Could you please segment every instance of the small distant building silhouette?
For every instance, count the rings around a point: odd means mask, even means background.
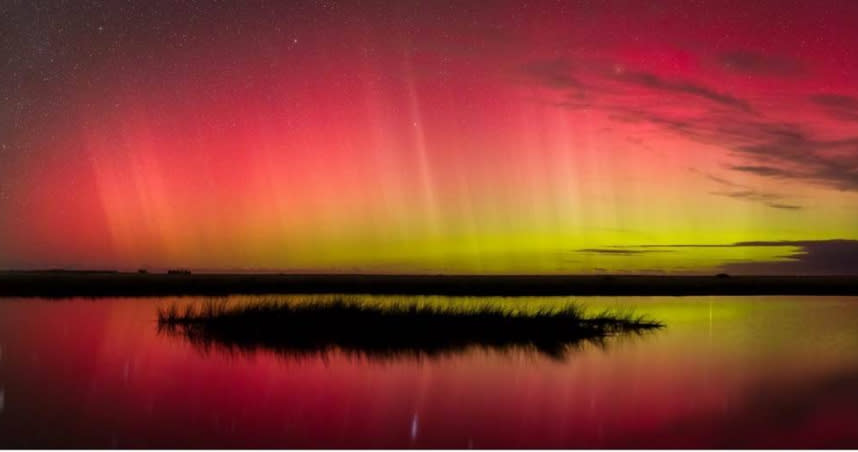
[[[149,273],[147,269],[143,268],[141,268],[137,270],[138,275],[139,274],[147,274]]]
[[[166,274],[175,275],[190,275],[191,271],[187,269],[169,269]]]
[[[716,278],[722,279],[729,278],[730,276],[729,274],[725,273],[718,273],[718,274],[714,276],[716,276]]]

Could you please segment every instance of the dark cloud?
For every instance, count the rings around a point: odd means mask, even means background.
[[[741,248],[764,247],[789,247],[798,248],[795,252],[782,256],[782,260],[759,262],[739,262],[722,265],[722,270],[729,273],[746,274],[840,275],[858,275],[858,240],[836,239],[834,240],[775,241],[748,241],[729,244],[682,244],[660,245],[642,245],[617,248],[633,251],[658,249],[663,250],[690,248]]]
[[[611,105],[624,104],[623,99],[636,94],[629,88],[639,87],[684,97],[691,96],[734,110],[752,112],[752,106],[746,101],[703,85],[684,80],[670,80],[650,72],[628,70],[624,67],[602,61],[590,61],[567,58],[552,59],[531,61],[519,66],[519,72],[533,82],[553,89],[568,90],[568,94],[574,97],[579,97],[583,90],[607,99],[602,108],[611,108]]]
[[[639,249],[617,248],[590,248],[588,249],[581,249],[577,250],[578,253],[591,254],[616,255],[624,255],[624,256],[645,254],[667,252],[671,250],[653,250]]]
[[[858,98],[848,96],[833,94],[819,94],[810,97],[811,101],[823,107],[831,116],[841,120],[858,121]]]
[[[792,173],[779,168],[763,166],[750,166],[738,165],[736,166],[730,166],[730,170],[731,169],[738,171],[751,173],[763,176],[784,177],[788,177],[792,176]]]
[[[719,177],[708,174],[704,174],[707,178],[715,182],[725,185],[733,187],[743,187],[743,186]]]
[[[858,137],[840,140],[823,140],[813,138],[801,130],[784,133],[760,129],[756,142],[731,146],[730,150],[765,164],[757,166],[734,167],[733,169],[771,177],[803,180],[818,183],[841,190],[858,191]]]
[[[780,209],[794,210],[801,209],[801,206],[790,204],[786,204],[781,202],[784,198],[783,196],[774,194],[760,192],[755,190],[745,189],[746,190],[719,192],[712,192],[711,194],[719,196],[729,197],[729,198],[746,200],[761,203],[769,207]]]
[[[797,210],[802,209],[802,207],[798,205],[787,204],[777,203],[768,203],[767,205],[770,207],[779,209],[790,210]]]
[[[785,257],[787,261],[771,262],[750,262],[729,264],[724,266],[725,271],[738,273],[755,274],[846,274],[851,275],[858,274],[858,240],[828,240],[824,241],[792,241],[770,242],[748,242],[738,243],[733,246],[798,246],[800,250]]]
[[[751,75],[774,76],[794,76],[804,73],[804,68],[802,64],[794,60],[780,56],[766,55],[754,52],[739,50],[720,54],[717,58],[718,65],[725,70],[732,72]]]
[[[743,100],[727,94],[721,93],[705,86],[685,81],[676,81],[664,79],[654,74],[646,72],[623,72],[618,75],[618,79],[648,88],[668,92],[699,97],[716,103],[725,106],[741,110],[748,112],[752,111],[750,104]]]
[[[667,129],[690,140],[727,149],[735,155],[742,157],[747,163],[727,167],[732,170],[772,178],[803,181],[847,191],[858,191],[858,136],[834,140],[816,137],[804,127],[787,123],[762,121],[751,115],[728,115],[710,114],[693,117],[675,117],[653,112],[641,111],[627,112],[614,116],[629,121],[644,122]]]
[[[667,79],[653,73],[633,70],[599,61],[590,61],[562,58],[552,60],[536,61],[525,65],[520,69],[534,82],[565,93],[566,100],[552,101],[553,105],[571,110],[594,109],[604,111],[615,121],[652,125],[669,131],[692,141],[725,149],[743,161],[729,166],[731,170],[769,178],[798,181],[848,191],[858,191],[858,135],[841,139],[831,139],[815,132],[809,125],[770,120],[754,111],[749,102],[708,86],[688,81]],[[782,59],[746,52],[729,52],[719,57],[746,71],[788,72],[795,70],[795,64]],[[811,97],[812,101],[840,119],[858,119],[858,98],[833,94],[821,94]],[[639,103],[629,101],[639,96],[641,87],[664,99],[658,106],[630,107]],[[787,202],[767,200],[769,207],[784,209],[796,209],[801,207]],[[685,113],[659,111],[686,104]],[[743,197],[765,202],[759,195],[737,195],[731,197]],[[704,102],[688,103],[688,95]]]
[[[724,178],[715,176],[692,169],[692,171],[701,174],[711,181],[715,182],[725,187],[724,191],[711,192],[710,194],[761,203],[769,207],[773,208],[789,210],[797,210],[803,207],[799,205],[785,202],[788,198],[784,195],[759,191],[748,186],[733,182]]]
[[[568,60],[562,59],[535,61],[522,65],[521,69],[524,74],[551,88],[563,89],[570,88],[581,88],[583,85],[579,80],[571,76],[571,64]]]

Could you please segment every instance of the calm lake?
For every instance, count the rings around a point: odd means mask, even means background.
[[[177,303],[203,303],[205,298],[76,299],[72,300],[0,299],[0,447],[93,448],[297,448],[607,448],[858,447],[858,297],[776,297],[630,297],[481,299],[434,297],[364,297],[366,303],[518,303],[525,309],[574,302],[594,312],[609,309],[630,309],[667,324],[662,330],[570,346],[564,356],[551,356],[526,348],[500,349],[487,346],[429,356],[418,354],[381,357],[339,352],[282,354],[267,350],[238,352],[190,343],[185,338],[158,330],[157,307]],[[253,302],[254,297],[235,297],[234,303]]]

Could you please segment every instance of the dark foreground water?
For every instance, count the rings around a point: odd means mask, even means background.
[[[571,345],[564,356],[548,356],[532,349],[479,347],[432,356],[410,354],[381,357],[332,351],[322,354],[227,351],[215,345],[205,349],[157,329],[156,308],[169,303],[198,303],[205,299],[0,300],[0,447],[292,448],[387,447],[479,448],[736,447],[858,447],[858,297],[649,297],[645,298],[540,298],[500,300],[529,308],[573,301],[595,310],[630,308],[666,323],[667,328],[647,335],[612,338],[605,343]],[[480,303],[499,300],[368,297],[363,302]],[[253,301],[245,296],[232,302]]]

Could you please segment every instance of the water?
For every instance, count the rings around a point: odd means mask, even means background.
[[[156,307],[173,302],[197,302],[201,299],[0,300],[0,447],[108,447],[145,448],[316,447],[542,448],[675,447],[858,447],[858,297],[647,297],[643,298],[585,298],[574,300],[592,309],[629,307],[667,323],[667,328],[651,334],[609,339],[604,345],[584,344],[570,348],[564,358],[550,357],[528,349],[500,350],[480,347],[434,357],[403,356],[384,359],[338,353],[285,356],[262,350],[255,353],[227,353],[215,347],[206,351],[178,337],[157,332]],[[569,302],[568,297],[513,300],[528,306]],[[422,303],[458,303],[463,301],[431,297]],[[372,303],[399,302],[403,299],[369,298]]]

